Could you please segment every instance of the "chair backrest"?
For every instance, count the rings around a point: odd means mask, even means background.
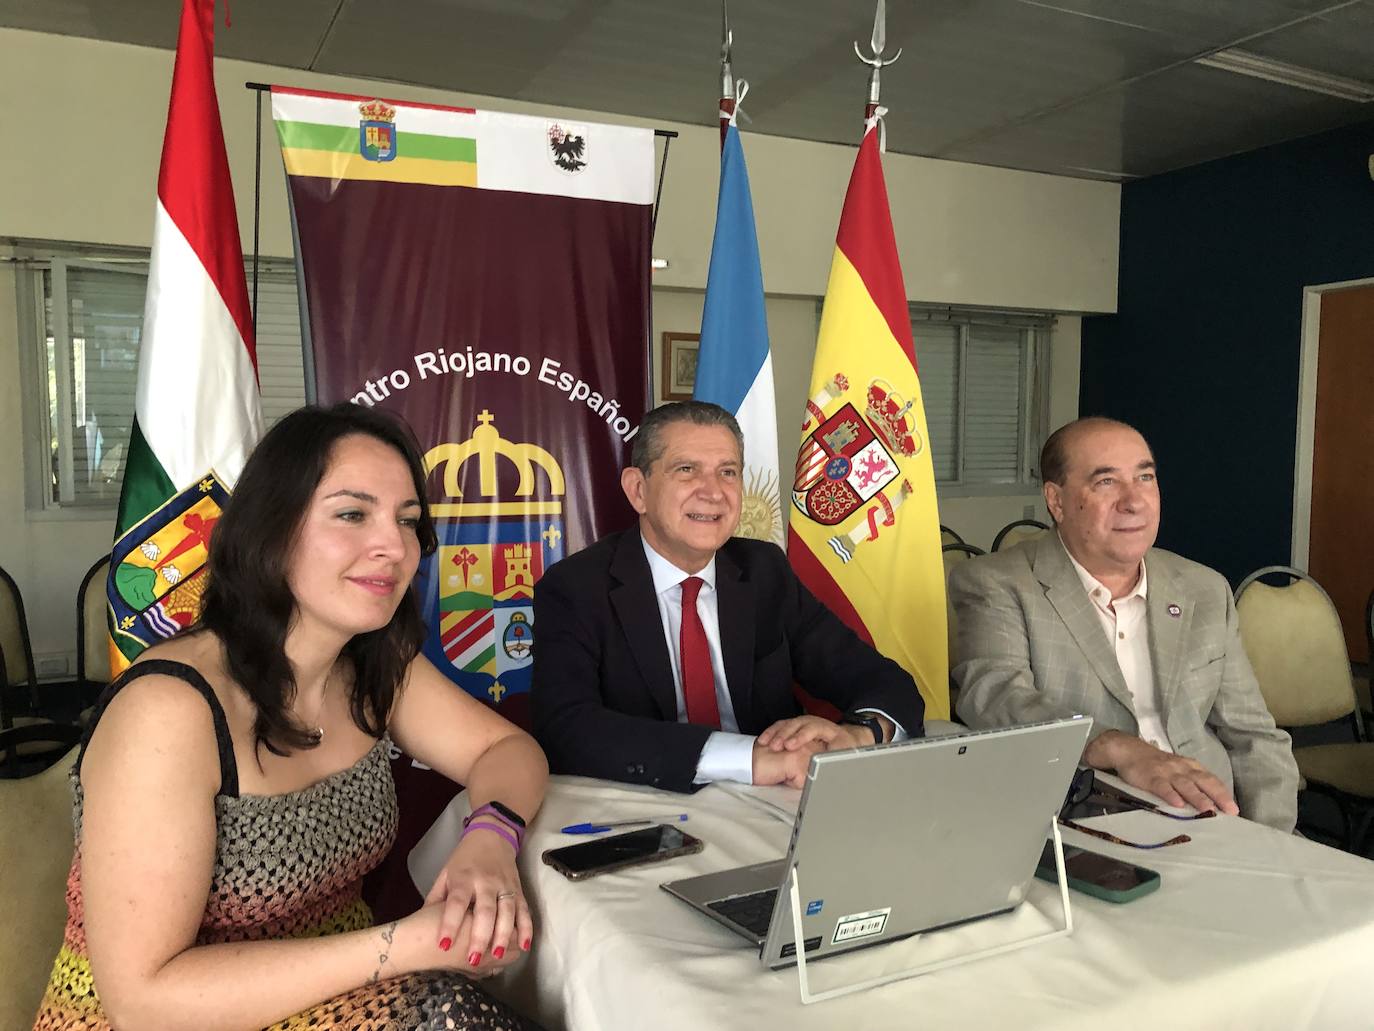
[[[974,557],[985,554],[982,550],[972,545],[958,543],[943,545],[942,552],[946,583],[950,573],[955,566]],[[957,640],[957,628],[954,610],[947,591],[947,612],[948,650],[949,660],[952,665],[955,660]],[[951,707],[954,701],[953,695],[951,699]],[[951,682],[951,690],[955,689]]]
[[[0,939],[0,968],[3,972],[4,990],[0,992],[0,1028],[31,1027],[62,939],[66,918],[65,886],[73,851],[72,798],[68,777],[77,752],[73,749],[46,771],[21,780],[0,780]]]
[[[79,588],[77,602],[77,680],[83,686],[90,684],[104,685],[111,679],[110,670],[108,632],[106,614],[108,604],[105,591],[106,579],[110,558],[108,554],[98,559],[86,573]]]
[[[941,523],[940,527],[942,547],[951,544],[965,544],[964,539],[957,532]]]
[[[36,690],[36,674],[22,596],[16,583],[6,571],[0,568],[0,654],[3,658],[6,686],[27,686],[32,694]]]
[[[1357,734],[1363,736],[1344,637],[1337,611],[1327,594],[1307,573],[1291,567],[1269,566],[1252,573],[1242,581],[1235,594],[1243,645],[1254,669],[1262,695],[1276,723],[1288,727],[1306,726],[1329,722],[1355,714]],[[1288,579],[1285,585],[1273,586],[1260,579],[1269,575]]]
[[[1371,681],[1374,681],[1374,590],[1372,590],[1367,600],[1365,611],[1365,627],[1367,646],[1367,664],[1371,669]]]
[[[1045,524],[1035,519],[1023,519],[1010,523],[998,532],[993,542],[991,551],[995,552],[1041,535],[1051,528]]]
[[[13,779],[24,777],[25,765],[43,768],[81,740],[82,728],[76,724],[55,721],[39,717],[20,716],[14,721],[17,725],[0,730],[0,776]],[[3,870],[0,870],[0,885],[2,881]]]
[[[947,543],[942,546],[942,556],[946,577],[954,566],[973,557],[985,554],[983,550],[975,546],[960,542],[958,543]]]

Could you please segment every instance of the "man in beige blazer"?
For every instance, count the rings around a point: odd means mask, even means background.
[[[1071,423],[1052,434],[1040,456],[1045,499],[1057,530],[1004,551],[966,562],[951,573],[949,587],[959,629],[952,675],[960,690],[957,713],[970,727],[985,728],[1083,714],[1093,716],[1095,735],[1084,751],[1083,763],[1115,773],[1167,802],[1241,815],[1288,832],[1295,826],[1298,775],[1288,735],[1274,726],[1239,638],[1237,615],[1226,580],[1213,570],[1154,547],[1161,504],[1153,455],[1140,433],[1122,423],[1093,418]]]

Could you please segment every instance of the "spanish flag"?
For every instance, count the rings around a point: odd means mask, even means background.
[[[925,700],[927,717],[948,718],[948,664],[945,591],[933,468],[905,291],[883,178],[876,118],[870,118],[847,191],[828,283],[791,494],[788,553],[794,569],[807,587],[865,640],[912,673]]]

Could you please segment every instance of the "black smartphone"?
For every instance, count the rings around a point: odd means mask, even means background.
[[[611,871],[699,852],[705,847],[703,842],[673,826],[657,825],[599,839],[545,851],[541,856],[544,862],[572,880],[580,880]]]
[[[1161,878],[1158,872],[1078,847],[1064,845],[1063,849],[1068,886],[1072,889],[1113,903],[1124,903],[1150,893],[1159,887]],[[1058,883],[1052,842],[1046,841],[1035,876],[1051,883]]]

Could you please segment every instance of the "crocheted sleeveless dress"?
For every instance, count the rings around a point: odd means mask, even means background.
[[[36,1022],[35,1031],[110,1030],[93,981],[86,949],[81,881],[82,759],[93,728],[114,694],[134,678],[149,674],[171,675],[188,683],[207,699],[213,714],[221,767],[221,788],[215,800],[217,835],[215,862],[205,912],[194,944],[321,936],[372,927],[372,914],[360,895],[362,878],[387,855],[397,828],[397,804],[385,737],[354,765],[302,790],[274,796],[239,795],[236,763],[224,711],[206,680],[191,666],[166,660],[149,660],[135,665],[104,692],[72,772],[76,845],[67,886],[68,917],[64,936]],[[459,973],[430,971],[391,978],[360,987],[271,1026],[274,1031],[305,1029],[527,1029],[533,1027]]]

